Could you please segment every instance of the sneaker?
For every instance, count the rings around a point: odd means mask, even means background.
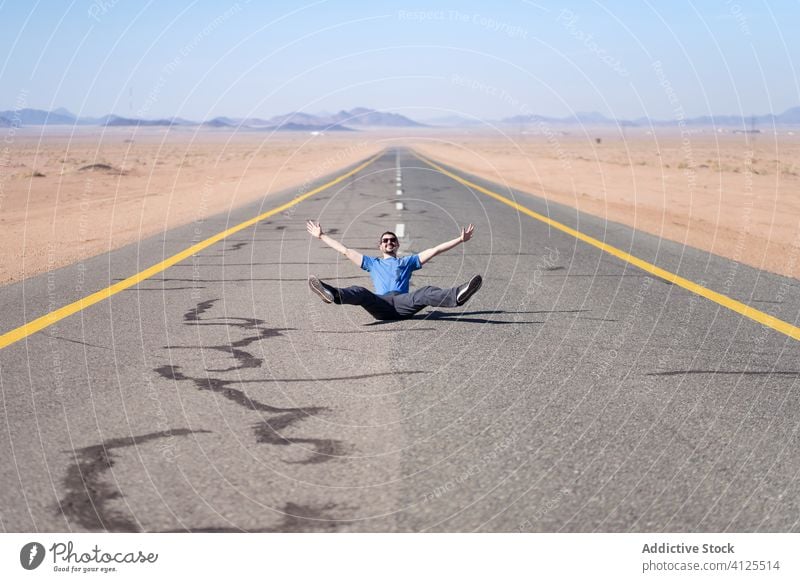
[[[309,286],[313,292],[317,294],[324,302],[329,304],[334,302],[334,296],[332,292],[315,276],[310,276],[308,280]]]
[[[459,288],[456,299],[458,307],[464,304],[480,289],[482,283],[482,277],[479,275],[475,275],[464,285]]]

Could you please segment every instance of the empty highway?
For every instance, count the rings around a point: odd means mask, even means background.
[[[800,345],[797,341],[800,283],[613,223],[440,166],[404,148],[389,148],[376,158],[311,185],[265,198],[260,202],[1,289],[3,347],[0,351],[3,428],[0,438],[0,527],[5,531],[396,531],[609,532],[670,531],[798,531],[800,488]],[[457,236],[460,225],[476,224],[474,239],[431,261],[413,275],[412,285],[453,286],[481,273],[484,287],[462,309],[427,309],[408,321],[376,322],[359,307],[326,305],[307,288],[309,274],[341,286],[370,284],[368,274],[305,233],[308,218],[320,221],[330,235],[362,253],[377,255],[378,238],[384,230],[402,230],[400,254],[417,252]],[[82,305],[79,300],[104,289],[105,295]],[[37,329],[22,326],[43,317]]]

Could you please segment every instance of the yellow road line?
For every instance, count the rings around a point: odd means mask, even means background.
[[[282,205],[241,223],[200,242],[140,272],[117,283],[40,317],[0,336],[0,350],[67,317],[135,285],[155,275],[222,240],[267,218],[279,213],[340,182],[364,169],[381,156],[381,152],[350,171]]]
[[[650,263],[529,209],[505,197],[461,177],[447,170],[430,159],[414,152],[419,159],[444,174],[460,183],[495,199],[531,217],[637,267],[655,276],[681,287],[794,339],[800,341],[800,328],[787,322],[753,308],[741,302],[709,289]]]

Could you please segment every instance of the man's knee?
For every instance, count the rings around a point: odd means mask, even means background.
[[[454,301],[455,294],[452,289],[444,289],[432,286],[426,286],[416,290],[411,295],[411,299],[414,307],[431,306],[447,306]]]
[[[365,288],[360,286],[350,286],[352,287],[343,288],[339,290],[340,299],[343,304],[366,305],[374,304],[376,297],[372,292]]]
[[[359,286],[350,286],[339,290],[344,295],[356,297],[374,297],[374,293],[367,289],[363,287]]]

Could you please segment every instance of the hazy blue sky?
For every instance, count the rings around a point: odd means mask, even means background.
[[[220,115],[265,117],[294,110],[331,111],[358,106],[397,111],[419,119],[455,114],[492,119],[524,113],[564,116],[578,111],[598,111],[618,118],[675,118],[679,107],[688,116],[716,113],[777,113],[800,104],[800,34],[800,3],[796,0],[778,2],[710,0],[696,1],[527,2],[362,2],[329,0],[314,2],[135,2],[127,0],[0,2],[0,109],[22,106],[49,109],[63,106],[80,115],[120,114],[150,118],[175,115],[198,120]]]

